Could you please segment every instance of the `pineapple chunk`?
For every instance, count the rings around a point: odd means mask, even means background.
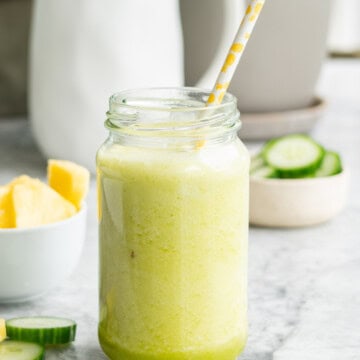
[[[0,228],[12,228],[15,226],[12,206],[11,197],[11,187],[9,186],[0,186]]]
[[[5,186],[0,186],[0,228],[11,228],[15,227],[15,218],[13,206],[12,195],[12,190],[14,185],[21,184],[25,184],[31,182],[33,179],[25,175],[21,175],[10,182],[10,183]]]
[[[12,187],[15,185],[22,184],[26,184],[31,183],[34,179],[26,175],[22,175],[12,180],[7,186]]]
[[[7,335],[6,337],[6,326],[5,321],[4,319],[0,319],[0,342],[1,342],[6,339]]]
[[[88,170],[85,168],[72,162],[64,160],[48,160],[48,179],[49,185],[66,199],[76,206],[78,211],[81,207],[84,199],[88,192],[90,175]]]
[[[26,177],[16,178],[12,183],[12,198],[15,221],[15,226],[20,228],[37,226],[51,223],[63,220],[72,216],[76,213],[76,209],[74,205],[48,186],[37,179],[33,179]]]

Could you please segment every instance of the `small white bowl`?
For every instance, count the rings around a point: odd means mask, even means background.
[[[342,173],[332,176],[320,178],[294,179],[250,179],[250,224],[259,226],[274,227],[299,227],[315,225],[329,220],[335,216],[344,208],[346,201],[348,189],[349,176],[347,171],[343,171]]]
[[[70,218],[60,222],[24,229],[0,229],[0,303],[9,303],[27,301],[42,294],[59,284],[72,273],[79,261],[85,237],[86,227],[86,205],[78,213]]]

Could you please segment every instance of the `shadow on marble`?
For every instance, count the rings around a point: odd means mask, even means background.
[[[48,348],[46,351],[46,355],[45,360],[104,360],[109,360],[102,352],[99,347],[93,346],[95,347],[87,346],[82,346],[70,345],[72,346],[61,348]]]
[[[237,359],[238,360],[273,360],[273,354],[271,353],[253,353],[249,352],[249,353],[245,351],[246,352]]]

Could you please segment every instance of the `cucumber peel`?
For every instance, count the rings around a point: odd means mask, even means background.
[[[260,179],[273,178],[294,178],[301,179],[332,176],[342,172],[342,162],[339,154],[333,151],[325,150],[324,147],[307,135],[301,134],[293,134],[273,139],[267,142],[259,153],[253,156],[251,160],[250,173],[251,177]]]
[[[16,318],[6,321],[7,336],[13,340],[32,342],[44,345],[58,345],[70,343],[75,340],[76,330],[76,324],[74,321],[67,319],[52,317],[31,317],[27,318],[23,317],[24,318]]]
[[[323,177],[332,176],[338,174],[343,171],[342,170],[341,159],[339,154],[333,151],[327,151],[319,168],[317,169],[315,173],[315,177]]]
[[[251,173],[251,177],[260,179],[263,178],[277,178],[278,176],[277,172],[274,168],[265,165],[265,166],[260,167],[255,170]]]
[[[276,169],[280,178],[294,178],[305,177],[318,169],[325,155],[325,151],[323,147],[307,135],[299,134],[294,134],[274,139],[265,144],[262,152],[265,162],[270,166]]]

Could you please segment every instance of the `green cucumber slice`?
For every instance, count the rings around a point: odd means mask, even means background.
[[[315,173],[315,177],[325,177],[335,175],[341,172],[342,170],[342,164],[341,159],[339,154],[333,151],[327,151],[319,168],[317,169]]]
[[[261,153],[258,154],[251,157],[250,168],[250,174],[251,174],[256,170],[265,165],[265,162],[263,157]]]
[[[295,134],[274,139],[270,141],[264,146],[263,155],[266,163],[270,166],[276,169],[280,178],[296,178],[303,177],[314,172],[320,165],[323,159],[325,152],[322,146],[306,135],[300,134]]]
[[[19,340],[33,342],[45,345],[53,345],[66,344],[75,340],[76,330],[76,324],[73,320],[53,317],[31,317],[27,318],[17,318],[6,321],[6,328],[8,337],[14,340]]]
[[[273,168],[269,166],[263,166],[255,170],[251,173],[251,178],[255,178],[259,179],[264,178],[277,178],[278,176],[277,171]]]
[[[31,343],[19,341],[7,340],[7,341],[0,343],[0,359],[3,360],[44,360],[44,347],[38,344]]]

